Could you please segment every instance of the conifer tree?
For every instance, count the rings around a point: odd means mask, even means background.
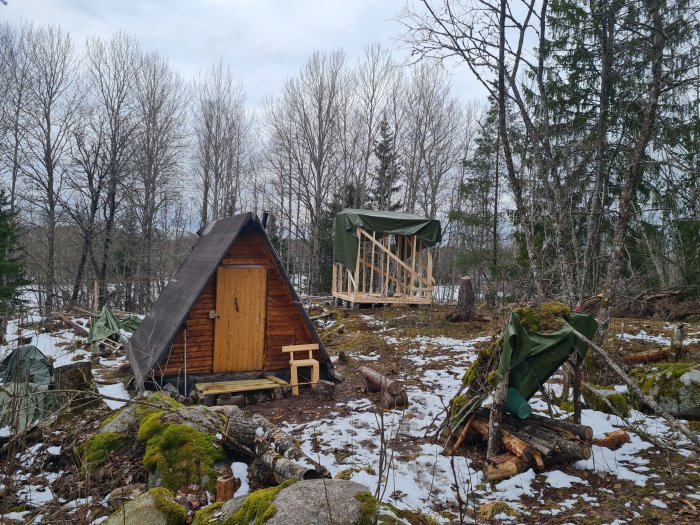
[[[378,162],[374,175],[374,185],[370,192],[370,201],[375,209],[394,211],[398,210],[403,204],[398,200],[394,202],[393,197],[401,188],[398,184],[400,176],[400,168],[397,160],[397,156],[394,135],[385,116],[380,123],[380,136],[379,140],[375,141],[373,152]]]
[[[0,190],[0,339],[4,339],[8,318],[14,313],[22,303],[21,298],[21,287],[29,283],[25,276],[24,265],[19,256],[18,237],[17,226],[15,221],[16,213],[11,211],[8,199],[4,191]]]

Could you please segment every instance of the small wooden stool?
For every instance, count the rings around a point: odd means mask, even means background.
[[[319,349],[319,344],[304,344],[302,345],[291,345],[282,347],[282,351],[286,353],[290,352],[290,382],[292,389],[292,396],[299,396],[298,368],[305,367],[311,367],[312,371],[311,383],[301,383],[315,385],[320,379],[319,361],[313,358],[313,351]],[[295,359],[294,352],[303,352],[308,350],[308,358],[304,359]]]

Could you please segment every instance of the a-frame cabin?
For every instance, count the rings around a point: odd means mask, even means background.
[[[139,390],[156,384],[171,383],[182,392],[191,391],[195,382],[236,380],[256,378],[271,372],[283,379],[289,379],[289,355],[282,352],[282,346],[317,343],[319,347],[313,357],[319,361],[321,378],[333,379],[332,364],[259,219],[251,212],[232,217],[215,220],[198,232],[199,237],[191,252],[166,286],[129,342],[128,355]]]

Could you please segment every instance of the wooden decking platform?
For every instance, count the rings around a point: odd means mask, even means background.
[[[271,377],[257,379],[230,381],[199,383],[195,384],[195,388],[199,394],[204,396],[231,393],[246,392],[277,388],[290,385],[287,382],[276,377],[270,376]]]

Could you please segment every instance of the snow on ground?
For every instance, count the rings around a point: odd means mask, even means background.
[[[347,470],[352,479],[374,490],[379,484],[384,495],[383,499],[399,507],[430,513],[438,520],[444,520],[437,512],[453,506],[456,499],[454,488],[456,475],[463,494],[473,490],[478,499],[503,499],[526,511],[518,502],[522,497],[538,495],[533,483],[538,477],[552,488],[569,489],[589,485],[585,479],[556,470],[538,476],[532,469],[491,487],[482,483],[483,474],[472,467],[469,459],[461,456],[449,457],[441,455],[442,446],[426,443],[425,436],[432,433],[444,416],[445,407],[460,387],[462,376],[476,355],[475,345],[491,337],[481,337],[465,340],[443,337],[402,338],[392,331],[392,336],[382,334],[389,344],[401,343],[411,349],[404,357],[417,365],[413,376],[405,377],[410,405],[405,411],[396,410],[382,414],[376,412],[372,402],[365,399],[338,406],[338,410],[317,421],[286,425],[285,430],[298,436],[306,453],[324,465],[333,475]],[[575,463],[574,468],[615,475],[619,478],[643,486],[655,476],[646,465],[648,461],[638,454],[653,445],[630,431],[631,441],[615,451],[593,445],[590,460]],[[582,413],[583,423],[593,427],[595,437],[603,437],[604,433],[626,425],[618,417],[586,409]],[[652,435],[668,438],[669,428],[662,419],[633,411],[629,420]],[[555,515],[574,505],[595,502],[596,497],[575,492],[570,499],[564,501],[547,513]],[[382,453],[380,446],[382,430],[388,444],[382,457],[389,466],[386,472],[379,472]],[[548,408],[546,402],[537,397],[532,400],[533,410],[544,413]],[[398,453],[391,445],[396,442],[402,442],[402,453]],[[564,412],[554,407],[555,415],[564,416]],[[375,359],[375,354],[370,354],[365,360]],[[682,439],[674,438],[682,446]],[[404,451],[407,444],[411,452]],[[373,326],[381,327],[381,321]],[[362,359],[361,354],[352,356]]]
[[[129,400],[130,396],[128,392],[122,383],[121,383],[98,386],[98,390],[100,394],[111,397],[120,399]],[[113,410],[118,409],[125,405],[125,401],[120,401],[108,399],[104,400],[108,407]]]

